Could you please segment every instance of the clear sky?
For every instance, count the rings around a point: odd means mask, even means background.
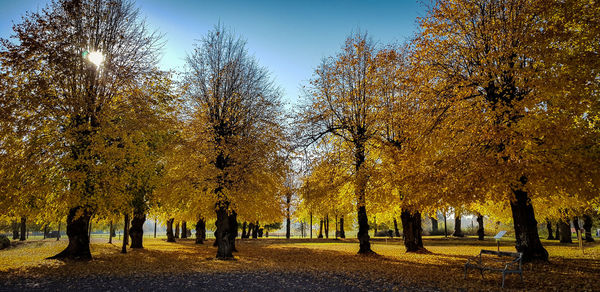
[[[319,64],[322,58],[333,55],[339,51],[345,39],[350,33],[358,31],[367,31],[372,38],[380,44],[401,43],[410,38],[416,29],[416,18],[425,14],[424,8],[415,0],[369,0],[301,1],[281,0],[277,1],[245,0],[184,1],[172,0],[137,0],[136,4],[150,27],[157,30],[164,35],[166,42],[160,64],[163,69],[182,69],[186,54],[192,52],[193,43],[219,22],[247,40],[247,50],[256,57],[260,64],[268,68],[276,82],[284,91],[284,101],[293,104],[301,93],[300,87],[311,77],[315,67]],[[12,33],[12,22],[18,23],[26,11],[36,11],[46,6],[47,0],[0,0],[0,37],[6,38]]]

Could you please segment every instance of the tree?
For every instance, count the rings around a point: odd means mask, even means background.
[[[209,146],[203,155],[214,170],[205,178],[213,186],[210,190],[215,196],[217,258],[224,259],[232,258],[237,230],[237,213],[244,204],[261,201],[263,206],[277,206],[278,210],[281,204],[273,200],[273,196],[280,193],[276,190],[282,185],[283,169],[279,154],[285,140],[283,135],[279,91],[273,84],[266,69],[262,68],[246,51],[245,42],[219,25],[212,30],[196,45],[193,53],[187,57],[188,72],[185,78],[187,89],[186,96],[194,107],[192,115],[195,131],[202,133],[209,139],[202,142]]]
[[[593,88],[598,88],[597,74],[587,66],[596,66],[597,59],[585,59],[598,52],[598,45],[586,37],[599,31],[590,20],[600,13],[588,3],[570,3],[549,1],[477,0],[462,0],[450,3],[437,1],[428,16],[421,20],[421,29],[416,40],[417,54],[425,65],[422,74],[435,81],[434,86],[441,93],[427,97],[432,100],[445,99],[468,119],[455,119],[467,127],[448,126],[453,138],[466,143],[455,149],[439,149],[443,156],[451,153],[469,155],[469,159],[457,159],[464,170],[462,177],[454,177],[454,185],[467,186],[479,195],[481,201],[509,202],[516,235],[516,249],[524,254],[524,261],[540,260],[547,261],[548,255],[539,238],[533,205],[537,198],[549,197],[557,193],[564,198],[577,196],[587,202],[598,186],[597,168],[587,163],[598,156],[597,148],[591,146],[596,137],[588,118],[598,100]],[[447,199],[462,203],[473,200],[452,191]]]
[[[300,145],[309,146],[331,133],[339,140],[353,153],[353,176],[354,198],[356,202],[359,230],[357,236],[359,240],[359,254],[372,254],[368,232],[369,228],[366,207],[366,190],[369,180],[369,176],[365,164],[368,148],[378,130],[377,126],[380,118],[379,99],[373,87],[373,72],[372,67],[375,50],[373,43],[367,38],[366,34],[357,34],[348,37],[342,51],[335,56],[324,60],[315,72],[316,77],[311,81],[311,86],[307,94],[306,104],[299,115],[298,124],[304,138]]]
[[[28,14],[21,23],[14,26],[16,43],[2,39],[2,51],[0,55],[3,71],[23,85],[18,94],[18,104],[22,106],[34,105],[38,109],[32,113],[30,127],[35,128],[35,124],[44,121],[49,123],[31,133],[41,132],[55,139],[44,146],[31,144],[36,140],[24,140],[32,147],[38,147],[40,154],[47,152],[68,184],[56,192],[56,203],[69,209],[67,220],[68,247],[53,258],[91,259],[87,226],[92,214],[105,211],[103,204],[96,202],[116,202],[118,206],[122,197],[111,194],[111,167],[104,160],[110,147],[110,135],[119,107],[138,102],[147,102],[146,97],[135,94],[138,83],[154,71],[159,38],[153,33],[149,33],[132,3],[124,1],[71,1],[63,0],[52,3],[40,12]],[[100,52],[104,57],[103,63],[97,66],[82,56],[95,51]]]

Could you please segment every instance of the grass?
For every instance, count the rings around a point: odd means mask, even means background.
[[[67,243],[64,238],[57,242],[53,239],[30,241],[12,248],[0,251],[0,282],[3,277],[68,277],[116,276],[166,274],[242,272],[267,270],[276,271],[307,272],[322,276],[331,273],[345,274],[368,278],[374,281],[384,281],[396,283],[402,286],[448,289],[487,290],[499,289],[501,280],[500,273],[487,273],[483,281],[477,272],[470,273],[467,280],[463,280],[463,269],[466,259],[479,253],[479,249],[496,249],[496,243],[492,240],[480,242],[470,237],[459,239],[448,239],[437,237],[426,237],[423,242],[431,254],[406,254],[401,240],[378,238],[373,240],[372,247],[380,256],[368,257],[357,256],[358,244],[356,239],[334,240],[310,239],[275,239],[239,240],[237,245],[236,261],[219,261],[214,259],[216,249],[209,240],[203,245],[195,245],[193,239],[180,240],[176,243],[167,243],[162,239],[144,238],[145,249],[139,250],[129,250],[129,254],[120,254],[120,241],[114,239],[114,244],[107,244],[105,238],[93,238],[91,247],[94,259],[90,262],[66,262],[44,259],[63,250]],[[583,254],[576,244],[562,245],[554,241],[543,241],[550,254],[550,262],[545,264],[525,265],[524,280],[522,284],[517,276],[508,276],[506,283],[507,288],[533,290],[598,290],[597,278],[600,273],[600,243],[587,244]],[[514,251],[513,244],[506,240],[500,250]]]

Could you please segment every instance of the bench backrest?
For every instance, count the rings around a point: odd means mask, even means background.
[[[513,257],[516,259],[518,259],[522,257],[522,253],[518,252],[517,253],[513,252],[498,251],[488,250],[481,250],[480,254],[487,254],[491,255],[504,256]]]

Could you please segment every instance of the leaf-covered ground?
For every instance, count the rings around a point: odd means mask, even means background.
[[[126,254],[121,254],[118,240],[114,245],[104,243],[105,239],[94,239],[92,246],[94,260],[90,262],[66,262],[44,259],[55,254],[65,247],[66,241],[47,240],[31,242],[0,251],[0,290],[6,289],[41,288],[52,290],[71,288],[81,290],[117,290],[154,290],[158,288],[180,290],[247,290],[251,291],[292,289],[315,290],[500,290],[501,273],[486,273],[483,281],[477,272],[471,271],[465,281],[463,277],[465,259],[479,253],[480,249],[497,249],[494,241],[479,242],[471,238],[459,239],[429,238],[425,240],[425,246],[432,254],[406,254],[400,240],[374,240],[372,247],[380,256],[371,257],[357,256],[358,243],[355,239],[337,240],[270,239],[248,240],[237,240],[238,252],[234,261],[223,261],[215,260],[216,249],[210,240],[203,245],[196,245],[193,240],[180,240],[176,243],[167,243],[161,239],[144,238],[145,249],[131,250]],[[586,244],[584,253],[575,245],[561,245],[552,241],[544,243],[550,254],[550,263],[524,266],[524,283],[516,276],[507,276],[506,287],[510,289],[576,291],[599,290],[598,281],[600,273],[600,244]],[[500,249],[510,251],[514,250],[506,241]]]

